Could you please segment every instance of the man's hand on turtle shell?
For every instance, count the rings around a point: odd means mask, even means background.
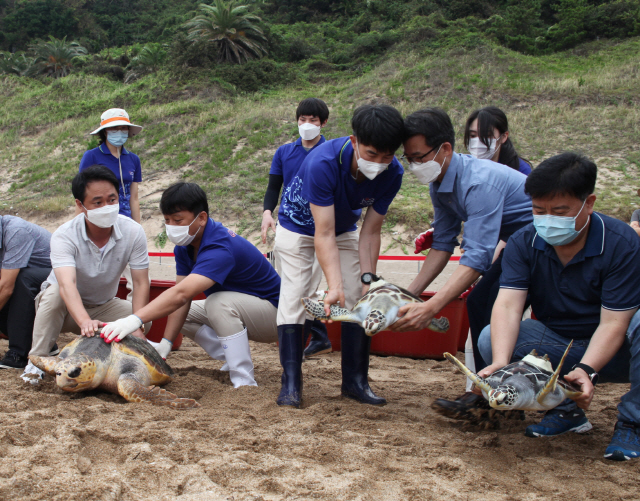
[[[89,319],[81,323],[80,327],[81,335],[87,337],[92,337],[99,331],[101,327],[105,325],[104,323],[98,320],[93,320]]]
[[[493,363],[478,372],[477,375],[482,378],[486,378],[488,377],[495,372],[501,369],[507,365],[509,364],[509,362],[505,363],[501,363],[497,362],[499,363]]]
[[[574,399],[578,407],[584,410],[588,409],[593,398],[594,394],[594,387],[586,372],[579,368],[577,368],[563,377],[568,382],[573,384],[581,389],[582,395]]]
[[[143,324],[142,320],[136,315],[132,314],[127,317],[105,324],[102,330],[101,337],[108,343],[114,341],[118,342],[128,335],[139,329]]]

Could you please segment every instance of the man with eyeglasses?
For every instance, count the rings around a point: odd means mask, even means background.
[[[426,303],[406,305],[399,310],[400,319],[390,328],[396,331],[413,331],[425,328],[441,309],[467,289],[481,276],[483,276],[466,300],[473,343],[476,371],[486,367],[476,345],[483,328],[490,323],[491,311],[496,295],[490,293],[501,274],[502,251],[494,261],[494,252],[499,241],[507,241],[512,234],[532,221],[531,200],[524,190],[526,175],[498,163],[454,152],[455,134],[450,118],[442,109],[428,108],[409,115],[405,120],[404,160],[422,184],[430,184],[430,195],[434,208],[433,243],[421,270],[408,289],[417,296],[423,292],[444,269],[458,242],[458,236],[464,223],[461,246],[465,251],[456,270],[434,297]],[[471,418],[470,410],[487,404],[481,396],[468,392],[454,401],[438,399],[433,405],[436,410],[450,417]]]

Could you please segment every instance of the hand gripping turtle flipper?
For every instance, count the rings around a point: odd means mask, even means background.
[[[319,320],[328,320],[331,318],[326,315],[323,305],[319,302],[314,300],[308,297],[306,297],[301,299],[301,303],[302,303],[306,311],[313,317]]]
[[[312,316],[317,319],[322,320],[345,321],[356,322],[360,323],[361,319],[356,316],[349,310],[334,304],[330,306],[330,316],[327,316],[322,303],[313,300],[307,297],[300,300],[304,306],[306,311]]]
[[[437,319],[433,318],[428,326],[428,330],[429,329],[436,332],[443,333],[449,329],[450,325],[449,319],[445,317],[441,317]]]
[[[454,356],[447,352],[445,352],[444,357],[452,363],[457,366],[459,370],[472,380],[474,384],[484,391],[487,396],[492,389],[492,388],[485,380],[481,378],[476,374],[472,372]]]
[[[59,361],[58,357],[43,357],[35,355],[32,355],[28,357],[32,364],[49,375],[54,376],[56,375],[55,368],[56,365]]]
[[[118,393],[129,402],[148,402],[157,405],[165,405],[177,409],[199,408],[200,404],[193,399],[181,398],[163,389],[153,386],[147,387],[143,385],[133,377],[129,375],[122,375],[119,379],[117,384],[118,388]]]
[[[544,400],[548,394],[556,390],[557,383],[559,375],[565,361],[567,355],[572,346],[573,340],[572,340],[567,347],[557,367],[552,376],[549,380],[545,386],[538,394],[536,398],[537,402],[542,405]],[[575,394],[575,396],[579,396],[582,392]]]

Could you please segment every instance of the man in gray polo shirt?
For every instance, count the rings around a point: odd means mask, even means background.
[[[93,336],[105,322],[113,321],[136,312],[147,304],[149,299],[149,263],[146,238],[143,228],[130,218],[118,215],[118,181],[110,170],[102,166],[92,166],[77,174],[72,181],[72,192],[82,213],[56,230],[51,239],[51,262],[53,270],[43,285],[44,289],[36,299],[36,315],[33,334],[33,343],[29,355],[47,355],[61,332],[72,332],[86,336]],[[133,297],[131,302],[115,298],[120,278],[127,263],[131,267],[133,286]],[[41,373],[30,363],[24,373]],[[140,329],[133,334],[144,338],[144,330]]]
[[[27,364],[27,355],[31,346],[33,325],[35,316],[34,299],[40,290],[42,283],[51,272],[50,253],[50,233],[42,228],[18,217],[6,215],[0,217],[0,330],[9,340],[9,348],[0,363],[0,368],[24,368]]]

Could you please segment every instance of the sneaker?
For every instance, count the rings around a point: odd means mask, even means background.
[[[22,357],[15,352],[11,350],[6,352],[4,358],[0,362],[0,368],[6,368],[23,369],[27,365],[28,361],[27,357]]]
[[[25,368],[23,373],[20,377],[25,381],[35,385],[40,383],[38,382],[44,378],[44,371],[38,368],[29,361]]]
[[[50,352],[49,351],[49,356],[56,356],[60,353],[60,349],[59,349],[57,344],[54,344]]]
[[[593,428],[582,409],[578,409],[569,413],[552,409],[546,413],[543,419],[537,424],[528,426],[525,431],[525,436],[530,437],[553,436],[560,435],[571,431],[577,433],[585,433]]]
[[[604,457],[611,460],[622,461],[640,457],[640,447],[639,426],[618,421],[615,426],[613,436],[610,443],[605,452]]]

